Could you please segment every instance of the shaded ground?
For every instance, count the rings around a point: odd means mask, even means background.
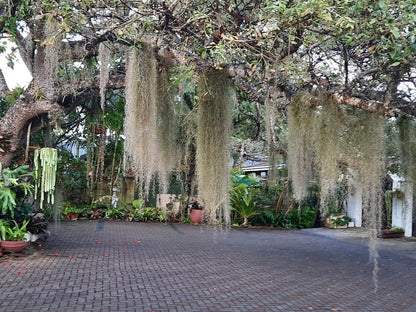
[[[102,221],[76,221],[50,225],[52,236],[34,251],[23,257],[5,257],[0,260],[0,311],[352,311],[416,311],[416,300],[414,296],[416,289],[416,240],[379,240],[380,260],[376,294],[372,273],[373,265],[369,263],[368,244],[362,232],[355,230],[316,229],[284,231],[233,229],[227,231],[186,224],[135,223]]]

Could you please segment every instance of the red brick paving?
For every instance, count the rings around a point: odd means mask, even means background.
[[[416,312],[415,288],[416,284],[416,240],[380,240],[380,267],[378,275],[378,292],[374,294],[374,285],[366,238],[353,232],[318,229],[283,231],[234,229],[226,230],[193,225],[98,221],[69,221],[50,225],[51,237],[35,250],[21,257],[4,257],[0,259],[0,311],[193,311],[197,312],[216,311],[333,311],[352,312],[361,311]]]

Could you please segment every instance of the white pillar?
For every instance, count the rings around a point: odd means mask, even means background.
[[[362,186],[360,182],[353,179],[353,177],[349,178],[350,189],[354,192],[350,192],[347,199],[347,216],[351,218],[354,222],[355,223],[355,227],[361,227],[362,225]],[[353,172],[349,172],[352,174],[353,176]]]
[[[392,192],[393,190],[392,203],[392,227],[399,227],[403,228],[405,232],[404,236],[411,237],[412,235],[412,218],[413,196],[413,192],[412,183],[408,183],[402,178],[396,175],[391,175],[393,181]],[[393,191],[401,191],[405,196],[395,196]]]

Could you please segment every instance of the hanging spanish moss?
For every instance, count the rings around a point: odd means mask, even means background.
[[[288,109],[288,128],[289,132],[288,143],[288,165],[289,177],[292,184],[294,198],[299,201],[304,199],[308,193],[308,188],[313,177],[312,174],[313,155],[314,151],[313,148],[315,140],[315,134],[314,121],[316,113],[310,104],[311,96],[307,93],[300,92],[294,96]]]
[[[197,150],[196,155],[196,159],[198,183],[198,194],[203,203],[207,218],[209,223],[218,223],[225,222],[228,226],[230,223],[229,192],[229,179],[230,149],[229,138],[231,137],[232,123],[232,107],[234,98],[234,90],[229,78],[223,70],[210,70],[201,74],[198,87],[199,100],[196,143]]]
[[[328,96],[320,95],[315,106],[310,105],[312,98],[308,94],[302,93],[294,97],[289,108],[289,174],[292,181],[295,199],[302,200],[307,194],[307,188],[313,176],[312,167],[312,158],[318,166],[322,199],[321,208],[324,212],[330,196],[340,176],[340,155],[344,154],[349,167],[355,171],[362,187],[362,198],[364,221],[365,226],[369,231],[369,245],[370,259],[373,264],[373,275],[376,292],[377,290],[378,255],[377,246],[377,234],[381,226],[383,198],[383,183],[385,171],[384,130],[384,120],[382,115],[358,110],[344,111]]]
[[[149,194],[152,179],[157,178],[162,192],[166,192],[170,173],[174,170],[177,163],[176,133],[177,125],[173,99],[174,95],[172,90],[169,86],[169,70],[171,66],[170,62],[158,63],[154,49],[148,46],[143,46],[141,50],[134,49],[128,57],[126,79],[126,104],[125,135],[126,165],[130,164],[136,174],[139,184],[139,190],[145,199]]]
[[[355,146],[357,153],[351,157],[349,166],[357,170],[363,189],[362,194],[363,210],[365,226],[370,232],[369,250],[370,252],[370,260],[373,264],[373,275],[375,287],[375,291],[377,291],[378,254],[377,245],[377,234],[381,227],[382,211],[384,198],[383,197],[383,183],[385,172],[384,129],[384,121],[383,116],[373,113],[361,112],[357,119],[350,123],[350,134],[349,138]]]
[[[400,155],[400,161],[403,172],[406,180],[410,182],[414,185],[416,184],[416,165],[414,160],[416,159],[416,125],[415,121],[403,116],[398,119],[397,124],[399,129]]]
[[[107,43],[100,43],[99,48],[98,55],[100,66],[100,98],[101,110],[103,110],[104,112],[106,98],[105,96],[106,90],[106,86],[108,82],[110,70],[111,56],[111,51],[106,44]]]
[[[170,75],[170,70],[174,65],[172,60],[168,58],[165,58],[159,62],[157,89],[157,142],[160,160],[158,171],[159,175],[159,187],[161,193],[167,193],[170,173],[176,169],[179,160],[180,153],[178,153],[177,134],[178,125],[175,111],[174,90],[171,86]]]
[[[34,154],[35,176],[36,185],[35,186],[35,199],[40,195],[40,207],[42,210],[45,199],[47,204],[54,204],[54,195],[56,180],[57,158],[57,150],[52,148],[43,148],[39,149],[36,149]]]
[[[128,60],[126,78],[126,105],[125,132],[126,136],[125,145],[128,157],[131,159],[131,164],[135,172],[140,185],[139,190],[144,192],[142,196],[147,197],[150,187],[150,183],[158,169],[159,155],[157,147],[157,126],[156,122],[157,112],[157,65],[153,50],[150,47],[144,46],[141,50],[133,49],[129,56]]]
[[[327,212],[328,205],[331,198],[334,198],[334,192],[337,181],[340,176],[339,159],[341,152],[340,138],[343,127],[343,113],[337,103],[333,100],[331,96],[322,94],[318,99],[318,107],[319,111],[316,115],[316,120],[315,125],[316,129],[315,156],[315,162],[318,167],[319,172],[320,192],[321,201],[320,205],[321,213]]]

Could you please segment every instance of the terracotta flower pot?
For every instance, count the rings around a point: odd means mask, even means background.
[[[198,209],[192,209],[189,216],[191,220],[194,224],[200,224],[202,222],[204,215],[204,210]]]
[[[79,213],[70,213],[68,214],[71,220],[75,220],[78,219],[79,215]]]
[[[11,252],[16,253],[20,252],[24,249],[26,245],[26,241],[24,240],[20,240],[22,241],[1,241],[1,246],[5,252]]]

